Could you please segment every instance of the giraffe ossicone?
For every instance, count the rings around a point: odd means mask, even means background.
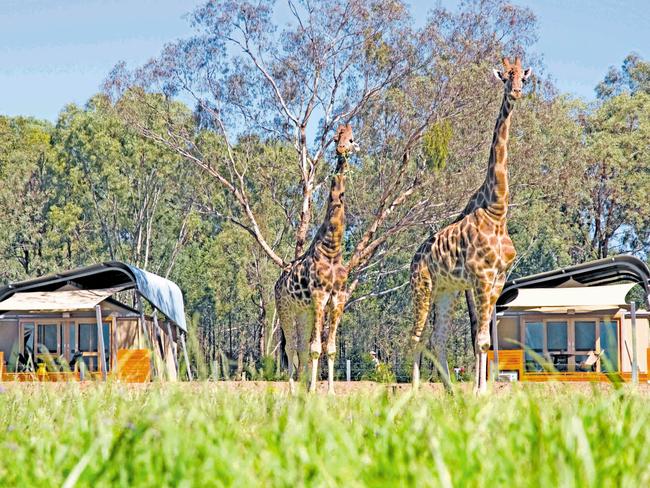
[[[413,353],[413,387],[417,389],[420,381],[419,366],[422,345],[421,340],[431,308],[435,306],[433,331],[434,347],[445,386],[451,389],[446,353],[446,345],[451,317],[458,295],[462,291],[469,290],[476,299],[478,311],[478,328],[475,340],[476,377],[475,390],[479,393],[485,392],[487,387],[487,352],[490,346],[490,323],[496,303],[506,281],[506,274],[515,259],[516,252],[507,230],[507,214],[509,199],[507,164],[507,148],[512,110],[515,102],[521,97],[524,84],[531,75],[531,70],[522,68],[521,61],[518,56],[512,64],[507,57],[503,59],[503,71],[494,70],[494,74],[504,85],[504,94],[494,130],[486,177],[483,183],[454,222],[431,236],[419,247],[411,263],[411,286],[413,294],[414,322],[411,338],[411,345]]]
[[[325,318],[329,318],[326,352],[328,359],[328,392],[334,394],[334,360],[336,352],[336,334],[347,298],[347,268],[343,263],[342,248],[345,225],[345,207],[344,203],[345,183],[349,155],[358,150],[350,125],[340,125],[334,138],[336,146],[337,164],[331,183],[325,219],[310,246],[304,254],[293,261],[281,274],[275,285],[276,306],[286,342],[285,350],[289,361],[289,377],[291,392],[295,393],[294,374],[306,369],[309,356],[311,360],[311,377],[309,387],[310,393],[315,391],[318,375],[318,361],[323,349],[322,336]]]

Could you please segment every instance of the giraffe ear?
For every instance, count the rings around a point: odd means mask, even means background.
[[[523,73],[522,80],[525,81],[532,75],[532,70],[531,68],[527,68]]]
[[[497,80],[502,81],[502,82],[506,80],[505,79],[502,72],[496,69],[493,69],[493,74]]]

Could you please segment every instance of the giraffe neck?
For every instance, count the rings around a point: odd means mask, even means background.
[[[494,130],[486,178],[483,184],[473,196],[457,220],[460,220],[479,208],[483,208],[493,217],[499,219],[505,218],[508,206],[509,194],[507,167],[507,145],[509,137],[511,114],[514,107],[514,101],[504,94],[504,96]]]
[[[346,178],[344,173],[347,167],[347,157],[342,155],[338,155],[336,171],[332,178],[327,210],[325,220],[321,226],[314,240],[312,249],[317,250],[326,257],[332,259],[341,256],[342,252],[343,235],[345,231],[345,214],[344,203],[345,181]]]
[[[513,101],[506,95],[504,95],[500,111],[495,125],[486,178],[484,185],[484,192],[486,199],[487,206],[486,210],[494,216],[500,218],[505,217],[507,212],[509,196],[508,176],[507,167],[507,143],[508,145],[511,116],[514,105]]]

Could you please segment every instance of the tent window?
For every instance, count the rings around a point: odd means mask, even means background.
[[[97,328],[96,324],[79,324],[79,350],[83,352],[97,352]]]
[[[565,351],[568,347],[568,342],[567,331],[568,329],[566,321],[556,322],[549,321],[547,324],[547,343],[548,341],[547,350],[556,350]]]
[[[595,350],[596,344],[596,321],[575,321],[575,350],[590,351]]]
[[[619,370],[618,365],[618,350],[617,327],[617,321],[600,321],[600,349],[604,351],[601,363],[601,371],[606,372],[615,372]]]
[[[34,345],[35,328],[34,323],[23,323],[23,352],[33,357]]]
[[[58,352],[58,332],[59,324],[38,324],[38,354],[46,353],[55,354]]]

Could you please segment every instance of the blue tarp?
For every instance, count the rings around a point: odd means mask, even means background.
[[[186,331],[186,325],[183,296],[179,287],[173,282],[169,280],[131,265],[126,264],[134,275],[136,282],[136,287],[140,294],[144,297],[156,308],[165,315],[172,320],[181,328]]]

